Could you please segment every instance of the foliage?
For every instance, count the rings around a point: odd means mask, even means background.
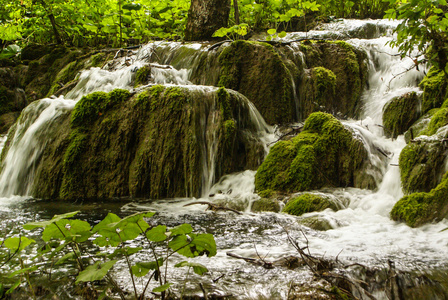
[[[408,1],[394,0],[389,0],[391,8],[386,11],[385,17],[393,19],[404,20],[396,29],[397,36],[396,40],[391,41],[390,44],[398,47],[403,57],[407,55],[413,55],[414,49],[417,48],[419,52],[416,56],[415,63],[418,64],[420,56],[425,54],[438,68],[446,72],[445,68],[447,63],[448,25],[447,3],[446,0],[412,0]]]
[[[134,0],[122,1],[105,0],[75,1],[55,0],[51,1],[45,0],[36,1],[28,0],[18,0],[10,1],[0,0],[0,39],[8,41],[22,40],[22,43],[34,42],[39,43],[63,42],[84,47],[87,42],[89,46],[134,44],[145,42],[152,38],[178,38],[182,36],[185,25],[187,12],[190,4],[189,0],[168,1],[164,0]]]
[[[36,242],[24,236],[13,236],[5,239],[0,245],[0,266],[9,264],[11,272],[7,275],[15,280],[9,287],[5,294],[11,294],[24,280],[31,294],[34,290],[32,284],[34,274],[40,273],[40,276],[53,268],[73,264],[76,271],[74,283],[79,284],[104,280],[113,286],[124,297],[122,292],[110,271],[120,260],[125,262],[133,285],[135,299],[142,299],[151,280],[156,281],[157,285],[151,292],[156,293],[162,293],[162,299],[172,284],[168,281],[167,268],[172,255],[177,254],[191,258],[206,254],[210,257],[216,255],[216,246],[213,236],[209,234],[194,233],[191,224],[182,224],[173,228],[168,228],[164,225],[150,226],[145,219],[153,217],[155,212],[144,212],[133,214],[122,219],[113,213],[109,213],[104,219],[93,227],[86,221],[71,218],[76,215],[79,211],[54,216],[51,220],[27,223],[22,227],[27,230],[42,229],[41,237],[45,244],[37,250],[37,255],[26,261],[22,258],[21,252]],[[206,267],[200,264],[183,261],[175,265],[175,267],[187,267],[197,274],[202,275],[208,271]],[[136,277],[146,281],[145,290],[139,295],[136,288]],[[138,258],[148,249],[153,260],[143,261]],[[62,276],[67,276],[66,271]],[[68,273],[74,273],[72,269]],[[51,280],[55,280],[54,275]]]

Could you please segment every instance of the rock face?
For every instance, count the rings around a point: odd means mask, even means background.
[[[230,9],[230,0],[192,0],[188,14],[187,23],[185,31],[185,40],[190,41],[210,40],[214,32],[222,27],[227,27],[227,25]]]
[[[307,70],[304,75],[299,86],[298,94],[301,105],[300,106],[301,117],[304,119],[311,113],[317,111],[323,111],[344,117],[355,117],[360,104],[360,99],[367,80],[367,67],[365,62],[366,56],[364,52],[357,50],[352,46],[342,41],[335,42],[327,42],[305,43],[301,44],[300,49],[304,55]]]
[[[258,169],[255,179],[256,190],[260,192],[266,190],[289,192],[306,191],[320,188],[324,186],[337,187],[353,186],[358,187],[367,187],[372,184],[365,179],[362,169],[366,167],[367,153],[362,142],[352,136],[352,132],[331,115],[326,113],[318,112],[310,115],[306,121],[302,132],[289,141],[281,141],[274,145],[263,163]]]
[[[242,41],[236,41],[222,51],[219,57],[219,61],[221,68],[218,85],[238,91],[244,95],[253,102],[268,124],[287,123],[296,120],[294,93],[292,86],[293,82],[293,76],[286,66],[279,53],[275,48],[270,45],[265,43]]]
[[[34,181],[32,195],[39,198],[82,199],[108,199],[127,196],[153,198],[186,197],[198,197],[217,178],[224,174],[247,169],[255,169],[261,162],[264,156],[264,147],[255,134],[262,129],[252,118],[253,114],[246,98],[233,91],[204,87],[182,88],[157,85],[133,97],[127,90],[115,90],[109,93],[96,92],[82,98],[76,105],[71,113],[60,117],[59,126],[50,131],[48,138],[51,142],[45,149],[38,164]],[[6,146],[4,156],[9,150]]]
[[[441,139],[432,138],[424,139],[419,138],[414,142],[407,145],[400,154],[399,161],[400,173],[402,186],[404,193],[409,194],[415,192],[427,192],[436,187],[439,183],[445,170],[444,162],[447,154],[447,150]]]
[[[402,221],[412,227],[417,227],[427,223],[440,221],[448,216],[448,177],[446,174],[438,186],[427,193],[423,192],[411,194],[404,197],[396,203],[391,212],[391,219],[398,221]]]
[[[387,137],[395,138],[405,132],[417,121],[421,114],[420,109],[420,101],[416,93],[412,92],[399,97],[394,98],[386,104],[383,110],[383,122],[384,132]]]
[[[447,95],[447,83],[444,71],[440,70],[433,66],[425,77],[418,86],[424,91],[423,95],[422,106],[422,113],[426,113],[431,109],[440,107],[445,100]]]
[[[78,72],[83,69],[88,67],[100,65],[106,58],[105,54],[101,53],[91,57],[86,54],[85,50],[73,49],[58,46],[52,47],[30,44],[22,50],[20,63],[15,62],[7,66],[0,67],[0,133],[5,133],[15,121],[23,108],[33,101],[52,95],[75,79]]]

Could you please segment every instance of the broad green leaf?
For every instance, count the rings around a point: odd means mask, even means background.
[[[84,270],[80,272],[76,279],[75,283],[84,282],[88,282],[102,279],[106,276],[108,272],[114,265],[117,261],[118,260],[112,260],[104,263],[102,263],[98,261],[93,265],[89,266]]]
[[[45,228],[45,227],[58,221],[63,219],[70,218],[77,214],[80,211],[76,211],[74,212],[70,212],[65,214],[59,215],[55,215],[51,220],[38,222],[31,222],[24,225],[23,224],[23,228],[27,230],[31,230],[35,228],[39,228],[41,227]]]
[[[194,272],[197,274],[202,276],[204,273],[208,272],[208,269],[204,266],[202,264],[191,262],[184,261],[175,265],[175,267],[192,267]]]
[[[47,226],[44,230],[42,234],[42,238],[44,241],[48,241],[52,239],[65,239],[69,241],[83,242],[87,240],[92,234],[90,231],[91,227],[89,223],[85,221],[77,220],[72,220],[62,219]]]
[[[134,275],[138,277],[142,277],[146,275],[150,270],[157,270],[157,265],[156,261],[153,261],[149,262],[140,262],[131,267],[131,270]],[[158,262],[158,267],[161,267],[163,264],[163,259],[159,259]]]
[[[166,232],[167,228],[165,225],[160,225],[153,228],[146,232],[146,236],[150,241],[155,242],[160,242],[166,240],[167,238]]]
[[[279,33],[278,36],[278,37],[282,38],[286,37],[286,33],[287,32],[283,31]]]
[[[210,257],[216,255],[216,244],[214,238],[212,234],[196,234],[192,233],[187,236],[177,236],[169,243],[169,247],[173,250],[182,255],[186,257],[194,257],[199,256],[205,254]]]
[[[56,263],[56,265],[60,265],[63,264],[68,261],[72,260],[76,260],[76,256],[77,257],[74,252],[70,252],[68,253],[59,259]],[[78,257],[80,254],[78,250],[78,252]]]
[[[165,284],[160,286],[153,289],[152,292],[162,292],[167,290],[172,284],[173,283],[167,283]]]
[[[113,223],[117,223],[122,219],[117,216],[117,215],[112,213],[108,213],[108,215],[99,223],[95,226],[94,227],[92,231],[93,232],[95,233],[104,228],[110,228],[116,225]],[[112,224],[114,224],[113,226],[109,226]]]
[[[7,239],[4,242],[5,247],[13,251],[17,251],[16,250],[20,251],[32,244],[35,243],[35,240],[27,238],[28,237],[11,237]]]
[[[266,31],[268,32],[267,33],[270,35],[272,35],[276,33],[276,29],[270,29]]]
[[[115,250],[112,254],[108,255],[108,258],[111,259],[116,256],[119,255],[125,255],[129,256],[139,252],[139,251],[143,249],[142,247],[125,247],[123,248],[119,248]]]
[[[192,226],[189,224],[185,223],[170,229],[169,231],[171,232],[171,236],[173,236],[185,234],[191,233],[193,230]]]

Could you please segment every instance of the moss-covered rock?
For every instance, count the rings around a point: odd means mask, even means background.
[[[151,67],[150,65],[146,65],[138,69],[135,75],[135,81],[134,86],[137,87],[141,85],[147,84],[149,82],[151,75]]]
[[[219,81],[218,85],[238,91],[252,101],[267,122],[271,124],[280,123],[287,123],[296,120],[295,104],[293,86],[293,77],[291,73],[280,56],[279,52],[272,46],[265,43],[242,41],[236,41],[223,50],[219,57],[219,62],[221,66]]]
[[[427,192],[436,187],[440,181],[445,169],[444,163],[447,153],[442,141],[438,139],[423,139],[419,138],[412,143],[406,145],[400,154],[399,160],[400,174],[403,191],[407,194],[415,192]]]
[[[299,95],[301,106],[302,119],[304,119],[312,112],[306,104],[313,103],[320,103],[314,108],[321,111],[323,107],[328,112],[335,114],[338,113],[345,117],[356,117],[357,111],[360,105],[360,100],[367,78],[366,54],[343,41],[338,41],[334,42],[312,42],[302,43],[300,47],[305,56],[306,68],[312,70],[313,68],[322,67],[331,71],[336,77],[334,97],[331,93],[327,95],[327,101],[324,105],[320,104],[323,99],[317,99],[319,93],[310,93],[310,82],[313,86],[316,81],[312,77],[314,72],[307,71],[299,86]],[[333,79],[327,82],[331,85],[326,88],[328,92],[332,89]]]
[[[298,222],[303,225],[318,231],[325,231],[330,230],[335,228],[333,222],[326,218],[322,216],[316,215],[313,216],[305,217],[299,219]]]
[[[329,208],[336,211],[342,208],[342,205],[330,197],[320,194],[308,193],[304,193],[288,201],[282,211],[292,215],[299,216],[306,213],[318,211],[322,211]]]
[[[251,210],[253,212],[279,212],[280,210],[280,203],[276,199],[270,198],[262,198],[258,200],[257,200],[252,203]]]
[[[336,88],[336,76],[332,71],[322,67],[316,67],[306,71],[302,83],[302,92],[301,113],[306,116],[313,112],[321,111],[328,112],[335,112],[336,108],[335,106],[336,102],[335,96]]]
[[[432,222],[437,222],[448,216],[448,177],[446,174],[442,181],[433,189],[427,193],[423,192],[411,194],[404,197],[397,202],[390,213],[392,219],[398,221],[402,221],[412,227],[417,227]]]
[[[406,131],[404,135],[406,143],[408,143],[415,138],[421,135],[425,132],[428,127],[429,124],[432,117],[439,109],[435,108],[436,109],[432,109],[423,115],[410,127],[408,131]]]
[[[367,163],[367,152],[361,141],[353,137],[352,132],[330,114],[319,112],[310,115],[306,121],[302,132],[289,141],[281,141],[273,146],[265,160],[256,173],[255,182],[257,191],[269,190],[291,192],[318,189],[324,186],[337,187],[355,186],[364,188],[368,186],[360,186],[359,177],[363,172],[359,172]]]
[[[427,127],[418,134],[421,135],[429,135],[427,136],[433,135],[442,127],[448,124],[448,108],[444,107],[439,109],[433,114],[433,115]]]
[[[394,138],[408,130],[413,123],[417,121],[421,114],[420,109],[420,101],[418,96],[415,92],[411,92],[399,97],[394,98],[387,103],[383,109],[383,122],[384,132],[386,136]]]
[[[45,149],[35,181],[33,196],[43,198],[81,199],[110,199],[116,197],[133,197],[160,198],[192,196],[197,197],[205,193],[204,188],[213,183],[213,178],[218,178],[223,174],[257,167],[264,155],[263,146],[251,133],[257,130],[250,119],[248,100],[236,92],[224,90],[177,87],[167,87],[158,85],[147,89],[134,97],[126,90],[115,90],[109,93],[96,92],[86,96],[79,100],[70,115],[60,121],[63,127],[60,135],[48,138],[53,142]],[[219,104],[219,94],[227,100],[227,115]],[[204,168],[208,169],[210,174],[204,174]]]
[[[444,71],[440,70],[433,66],[419,85],[423,91],[422,108],[422,112],[425,113],[431,109],[440,107],[447,97],[447,80]]]

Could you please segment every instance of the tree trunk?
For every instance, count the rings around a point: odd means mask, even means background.
[[[53,30],[57,45],[58,44],[62,44],[62,40],[57,29],[57,27],[54,16],[53,14],[49,14],[48,16],[52,25]]]
[[[238,25],[240,24],[239,15],[238,0],[233,0],[234,12],[235,24]]]
[[[191,0],[191,6],[189,11],[185,33],[185,40],[190,41],[208,40],[211,39],[214,32],[222,27],[227,27],[228,19],[230,11],[230,0]]]

